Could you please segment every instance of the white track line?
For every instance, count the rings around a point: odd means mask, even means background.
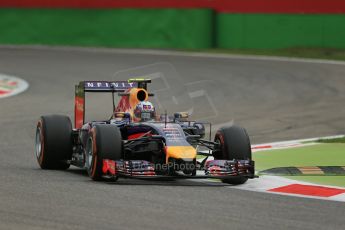
[[[259,178],[251,180],[248,180],[245,184],[236,186],[226,187],[228,188],[232,188],[251,191],[261,192],[273,194],[292,196],[308,198],[316,199],[329,200],[345,202],[345,193],[342,194],[329,197],[324,197],[312,196],[293,194],[285,193],[269,192],[268,190],[281,187],[286,186],[293,184],[308,185],[315,186],[319,186],[327,188],[345,189],[344,187],[342,187],[323,185],[315,184],[307,182],[299,181],[281,177],[275,176],[260,176]]]
[[[319,137],[303,139],[299,139],[286,141],[276,142],[260,144],[252,145],[252,148],[253,152],[271,150],[288,148],[299,147],[317,144],[318,143],[304,143],[307,142],[311,142],[316,141],[322,139],[330,139],[341,138],[345,136],[345,135],[335,135],[333,136]]]

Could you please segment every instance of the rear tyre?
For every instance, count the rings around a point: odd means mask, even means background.
[[[38,163],[42,169],[56,169],[61,170],[68,169],[70,165],[67,161],[71,159],[73,149],[72,136],[72,125],[69,117],[61,115],[50,115],[48,116],[42,116],[38,122],[36,130],[35,149],[37,159]]]
[[[103,171],[102,173],[103,163],[103,159],[116,160],[120,160],[122,156],[122,140],[121,133],[118,127],[113,125],[97,125],[91,129],[86,146],[86,167],[90,178],[96,181],[102,180]]]
[[[249,137],[245,129],[241,127],[237,126],[233,126],[229,127],[224,127],[218,130],[215,136],[215,142],[220,143],[220,150],[212,152],[215,159],[232,160],[234,159],[239,160],[251,160],[252,158],[251,147]],[[222,182],[236,185],[245,183],[249,179],[243,176],[239,176],[230,179],[226,179],[222,180]]]

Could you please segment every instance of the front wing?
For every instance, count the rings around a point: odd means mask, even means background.
[[[116,161],[107,159],[103,159],[103,177],[108,178],[126,177],[135,178],[149,179],[156,178],[163,178],[198,179],[213,178],[220,179],[224,179],[236,177],[241,176],[249,178],[255,178],[254,161],[246,160],[213,160],[207,161],[204,167],[200,167],[195,171],[197,171],[196,175],[190,175],[178,174],[172,175],[157,173],[156,169],[157,165],[147,161],[141,160],[120,160]]]

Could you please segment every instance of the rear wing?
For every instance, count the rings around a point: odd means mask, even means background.
[[[122,93],[132,88],[142,88],[147,89],[147,83],[151,83],[151,80],[147,79],[131,79],[127,81],[82,81],[77,85],[75,85],[75,102],[74,123],[74,127],[78,129],[81,128],[84,123],[85,117],[85,92],[109,92],[113,94],[116,93]]]
[[[87,92],[123,92],[131,88],[136,88],[138,87],[138,83],[136,82],[118,81],[114,82],[100,81],[84,81],[86,82],[81,82],[84,88],[84,91]]]

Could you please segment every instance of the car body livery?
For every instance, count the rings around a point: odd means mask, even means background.
[[[167,114],[156,115],[151,121],[140,121],[135,117],[134,109],[138,103],[146,101],[154,95],[148,92],[148,84],[152,80],[142,79],[133,79],[126,81],[84,81],[75,86],[75,105],[74,128],[68,116],[58,115],[42,116],[37,123],[36,136],[36,154],[39,165],[43,169],[67,169],[71,165],[86,169],[93,180],[116,180],[121,177],[150,179],[151,178],[217,178],[226,183],[235,184],[241,184],[246,182],[248,178],[255,178],[254,162],[252,161],[250,141],[245,129],[237,126],[222,127],[217,131],[213,140],[211,140],[211,124],[189,120],[189,115],[184,112],[175,113],[172,117]],[[112,95],[113,107],[114,114],[107,120],[85,122],[85,93],[107,92]],[[119,95],[121,100],[115,105],[114,95]],[[210,128],[209,135],[205,134],[205,128],[208,124]],[[204,136],[208,136],[207,141]]]

